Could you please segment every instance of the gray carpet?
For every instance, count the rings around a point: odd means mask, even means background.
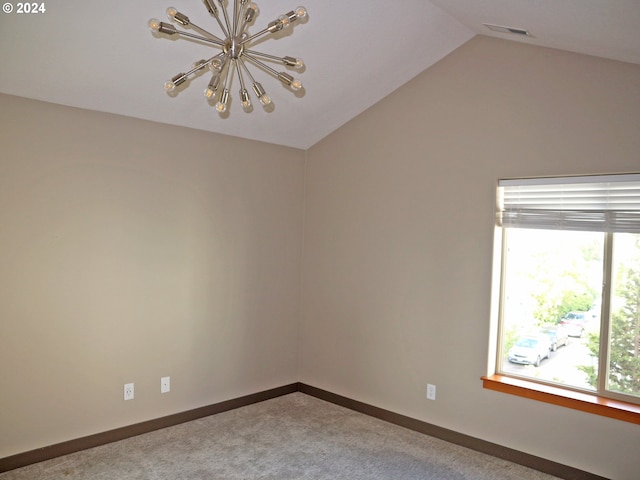
[[[388,480],[423,479],[464,480],[544,480],[556,478],[525,467],[457,446],[323,401],[299,392],[180,425],[0,474],[0,480],[83,480],[88,479],[123,480],[219,480],[252,479],[289,480],[297,479],[334,480],[384,479]]]

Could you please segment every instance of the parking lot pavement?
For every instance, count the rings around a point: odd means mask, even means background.
[[[591,365],[598,360],[591,356],[586,344],[586,335],[581,338],[570,338],[568,345],[560,347],[555,352],[551,352],[550,358],[543,360],[540,366],[514,364],[505,359],[503,362],[503,372],[519,375],[541,380],[545,380],[560,383],[574,387],[595,390],[587,381],[587,375],[577,367]]]

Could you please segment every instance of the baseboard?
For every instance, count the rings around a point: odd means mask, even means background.
[[[172,426],[253,404],[299,391],[306,394],[355,411],[428,435],[477,451],[510,461],[567,480],[609,480],[603,477],[555,462],[447,429],[377,407],[302,383],[293,383],[287,385],[156,419],[64,442],[0,459],[0,473],[69,454]]]
[[[231,410],[299,391],[299,383],[292,384],[283,386],[179,413],[92,435],[64,442],[0,459],[0,473],[69,454],[132,437],[142,434]]]
[[[457,432],[361,402],[302,383],[298,386],[300,392],[388,422],[477,451],[540,471],[567,480],[609,480],[603,477],[555,462]]]

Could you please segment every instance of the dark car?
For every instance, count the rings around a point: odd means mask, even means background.
[[[551,326],[546,326],[541,329],[542,333],[548,336],[551,344],[551,351],[555,352],[559,346],[566,346],[568,343],[568,333],[564,326],[560,325],[553,325]]]
[[[589,318],[587,312],[572,311],[565,315],[560,322],[567,330],[568,335],[574,337],[581,337],[583,333]]]

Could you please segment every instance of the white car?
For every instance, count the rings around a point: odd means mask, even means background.
[[[566,346],[568,343],[568,333],[563,325],[549,325],[551,326],[546,326],[541,329],[541,333],[542,333],[548,336],[551,345],[550,348],[553,353],[561,346]]]
[[[550,357],[551,349],[551,344],[547,335],[532,335],[520,337],[509,351],[508,356],[509,362],[523,364],[530,364],[538,367],[543,359]]]

